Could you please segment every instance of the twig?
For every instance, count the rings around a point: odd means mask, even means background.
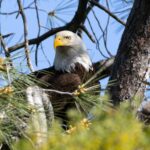
[[[101,67],[102,68],[103,68],[100,73],[99,76],[100,77],[99,80],[104,79],[106,77],[110,76],[114,62],[115,57],[112,57],[105,60],[102,60],[93,64],[94,69],[97,73]]]
[[[8,38],[10,36],[14,35],[14,33],[8,33],[10,34],[2,35],[0,33],[0,38],[2,36],[3,39]]]
[[[5,16],[9,15],[13,15],[17,13],[17,14],[20,13],[18,10],[14,10],[16,11],[8,12],[0,12],[0,15],[5,15],[3,16],[7,15]],[[31,9],[32,10],[36,8],[28,6],[23,8],[24,10]],[[42,12],[47,13],[46,11],[42,9],[37,9]]]
[[[65,92],[57,90],[51,89],[43,89],[42,87],[41,91],[46,92],[51,92],[56,93],[62,95],[68,95],[73,96],[75,94],[72,92],[73,93],[69,92]],[[22,91],[17,92],[19,91],[13,93],[23,93],[27,90],[20,90]]]
[[[95,39],[93,37],[84,25],[80,27],[87,35],[92,42],[95,43]]]
[[[40,26],[40,22],[39,13],[38,11],[37,0],[35,0],[35,8],[37,20],[38,28],[38,33],[37,37],[41,36],[40,35],[41,30]],[[35,64],[38,65],[38,50],[39,44],[36,45],[35,56]]]
[[[11,85],[11,79],[10,75],[9,70],[12,65],[12,62],[10,58],[10,54],[8,50],[8,47],[6,45],[2,35],[1,34],[0,39],[1,43],[5,53],[5,55],[8,60],[8,62],[6,62],[6,69],[8,80],[8,84]]]
[[[109,56],[112,57],[112,55],[109,50],[108,50],[106,41],[108,41],[105,39],[106,35],[109,22],[109,17],[107,23],[107,24],[104,30],[103,29],[98,18],[97,18],[96,14],[94,10],[92,10],[92,12],[100,29],[102,33],[103,40],[105,47],[106,50]],[[98,40],[99,42],[99,39]]]
[[[10,58],[10,54],[8,48],[9,47],[7,47],[2,35],[0,35],[0,40],[5,53],[5,56],[8,58]]]
[[[124,26],[126,25],[124,22],[115,15],[102,5],[96,1],[94,0],[90,0],[90,4],[91,3],[99,8],[108,14],[117,21]]]
[[[114,61],[114,57],[113,57],[111,58],[110,58],[100,62],[100,63],[95,64],[94,68],[96,72],[95,73],[91,78],[84,83],[84,85],[87,85],[88,84],[93,80],[97,78],[98,78],[98,80],[102,79],[101,75],[102,77],[102,73],[104,77],[106,77],[107,75],[108,74],[105,75],[106,72],[104,71],[108,71],[105,69],[108,69],[109,67],[109,71],[108,70],[109,74],[110,76],[111,69],[110,69],[111,67],[112,68]]]
[[[68,95],[73,96],[75,94],[70,92],[65,92],[51,89],[41,89],[44,91],[56,93],[63,95]]]
[[[45,52],[43,47],[42,43],[40,44],[41,50],[42,52],[49,65],[50,66],[51,66],[50,59],[49,61],[48,57]]]
[[[108,57],[104,55],[100,48],[99,42],[97,38],[96,34],[93,29],[92,25],[89,18],[87,16],[87,20],[89,24],[89,26],[95,38],[96,42],[96,49],[98,49],[100,53],[104,58],[108,58]]]
[[[31,59],[30,61],[29,47],[29,42],[27,38],[28,34],[27,26],[27,22],[25,14],[20,0],[17,0],[20,13],[22,17],[24,28],[24,37],[25,41],[24,44],[25,48],[25,52],[27,60],[27,64],[31,72],[35,71],[34,70],[32,66]]]

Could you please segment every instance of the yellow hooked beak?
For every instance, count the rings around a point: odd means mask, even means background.
[[[62,37],[59,36],[55,38],[54,42],[54,46],[55,50],[57,48],[55,47],[64,46],[64,42],[62,41]]]

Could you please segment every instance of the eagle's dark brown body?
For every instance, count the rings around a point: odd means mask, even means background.
[[[86,72],[84,68],[79,64],[76,64],[74,70],[73,70],[69,73],[67,72],[57,71],[52,67],[42,70],[38,71],[34,73],[36,77],[37,78],[41,81],[43,88],[59,90],[59,91],[68,92],[74,92],[77,88],[78,90],[78,86],[82,84],[90,78],[94,73],[94,71],[92,70],[88,72]],[[69,95],[64,95],[52,92],[49,92],[50,100],[53,106],[54,112],[56,117],[63,118],[64,121],[68,119],[67,118],[66,113],[69,108],[75,107],[75,104],[74,97]]]

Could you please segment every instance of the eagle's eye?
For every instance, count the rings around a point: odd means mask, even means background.
[[[71,38],[71,36],[64,36],[64,38],[70,40]]]

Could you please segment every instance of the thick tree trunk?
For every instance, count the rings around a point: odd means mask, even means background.
[[[128,19],[127,22],[126,28],[123,34],[115,60],[112,72],[110,79],[110,81],[113,81],[114,83],[110,88],[109,90],[113,104],[116,105],[120,103],[120,101],[129,100],[130,100],[135,96],[141,96],[141,98],[143,98],[145,89],[145,84],[141,81],[146,80],[149,74],[148,66],[149,68],[150,54],[149,56],[150,50],[150,0],[134,0],[134,4]]]

